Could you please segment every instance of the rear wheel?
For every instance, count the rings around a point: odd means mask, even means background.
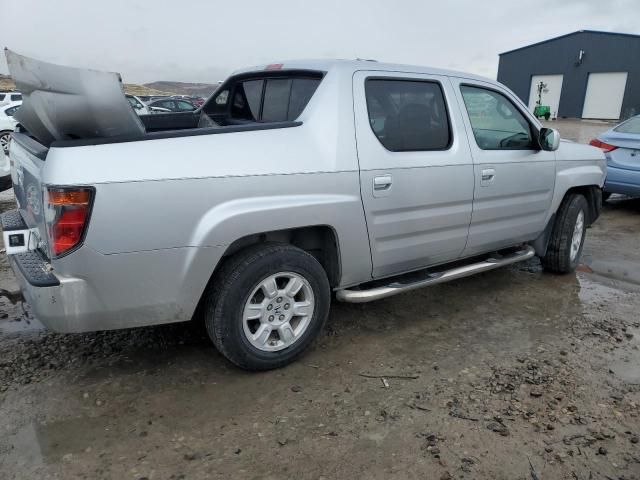
[[[205,322],[210,338],[221,353],[237,366],[250,370],[265,370],[281,367],[291,362],[311,344],[321,330],[327,320],[330,304],[330,287],[324,270],[317,260],[306,252],[290,245],[271,244],[247,249],[231,257],[216,274],[207,295],[205,307]]]
[[[584,196],[579,194],[570,194],[564,200],[557,212],[554,226],[545,256],[541,258],[542,264],[546,270],[558,273],[566,273],[574,271],[580,259],[584,243],[588,216],[588,203]]]
[[[3,131],[1,132],[0,133],[0,147],[4,152],[4,153],[8,155],[9,151],[9,146],[11,131]]]

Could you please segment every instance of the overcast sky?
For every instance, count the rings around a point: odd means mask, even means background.
[[[210,0],[0,0],[0,45],[39,59],[57,63],[120,72],[126,82],[140,83],[161,80],[216,82],[238,67],[294,58],[363,58],[457,69],[496,78],[498,53],[584,28],[640,34],[640,0],[439,0],[249,0],[221,2]],[[3,55],[0,61],[0,73],[8,73]]]

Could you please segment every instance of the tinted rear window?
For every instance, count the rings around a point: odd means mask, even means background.
[[[444,150],[448,148],[451,142],[451,129],[442,89],[438,83],[429,81],[368,79],[365,87],[368,112],[370,124],[374,133],[385,148],[391,151],[415,151]]]
[[[268,79],[264,93],[263,108],[261,120],[267,122],[288,121],[289,100],[291,93],[291,79],[281,79]]]
[[[321,78],[314,78],[280,76],[265,78],[254,78],[247,80],[242,80],[222,90],[205,108],[205,112],[216,117],[226,116],[232,120],[259,122],[275,122],[295,120],[302,112],[312,97],[321,81]]]

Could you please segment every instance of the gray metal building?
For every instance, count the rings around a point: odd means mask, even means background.
[[[582,30],[499,54],[498,80],[509,87],[533,110],[538,97],[537,86],[543,81],[542,104],[550,106],[552,116],[577,118],[618,119],[640,114],[640,35]]]

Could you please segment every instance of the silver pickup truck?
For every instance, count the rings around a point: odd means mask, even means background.
[[[6,52],[10,71],[25,99],[9,149],[18,208],[2,216],[5,244],[22,290],[36,317],[54,331],[71,332],[125,328],[202,319],[215,346],[232,362],[245,369],[270,369],[288,364],[311,344],[326,322],[332,297],[345,302],[371,301],[539,256],[546,271],[573,272],[580,258],[587,226],[599,216],[606,158],[598,148],[560,140],[557,130],[544,128],[512,92],[499,83],[478,76],[432,68],[361,61],[296,61],[254,67],[236,72],[195,112],[136,116],[123,94],[119,75],[57,66]]]

